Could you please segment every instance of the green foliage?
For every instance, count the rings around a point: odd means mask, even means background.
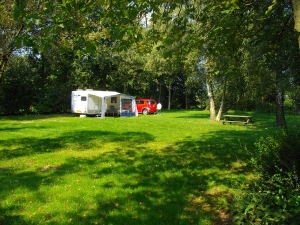
[[[299,185],[296,189],[292,181],[295,177],[284,179],[279,175],[275,175],[272,179],[266,182],[260,181],[255,183],[250,187],[251,191],[245,195],[236,203],[233,209],[233,218],[234,224],[279,224],[277,225],[286,224],[293,225],[300,224],[299,221],[300,211],[299,213],[300,203],[300,194]]]
[[[234,211],[234,220],[236,224],[300,224],[299,220],[300,212],[300,153],[300,133],[299,124],[290,128],[282,129],[274,135],[262,138],[255,144],[256,148],[251,153],[252,157],[251,162],[259,174],[259,178],[250,187],[250,191],[246,193],[244,197],[237,201]]]
[[[9,67],[5,73],[5,76],[0,79],[0,114],[16,114],[25,113],[29,111],[30,106],[32,99],[33,94],[34,96],[33,81],[36,74],[32,70],[32,66],[29,61],[29,57],[19,57],[17,56],[12,58]]]
[[[70,94],[72,90],[70,86],[70,82],[64,80],[68,71],[64,71],[65,66],[61,67],[57,66],[54,72],[44,59],[37,60],[30,55],[26,56],[14,56],[11,60],[5,75],[0,81],[0,114],[7,114],[11,115],[15,114],[42,113],[56,113],[69,112],[70,106]],[[50,74],[52,70],[55,74]]]
[[[3,29],[0,42],[0,77],[15,48],[30,47],[37,55],[44,54],[51,65],[38,74],[44,80],[50,74],[56,76],[58,84],[63,83],[68,87],[79,88],[112,89],[138,96],[153,96],[161,101],[170,102],[172,108],[182,108],[195,107],[195,99],[203,99],[205,76],[199,70],[208,72],[214,84],[215,103],[219,106],[225,89],[227,90],[225,107],[228,109],[273,111],[277,84],[286,88],[299,77],[299,57],[293,25],[293,14],[290,1],[255,1],[250,4],[235,0],[225,1],[214,0],[170,1],[129,1],[125,0],[113,1],[93,1],[75,0],[57,1],[9,0],[0,2],[3,13],[0,18],[0,24]],[[40,96],[49,96],[49,90],[55,90],[55,83],[46,83],[37,84],[33,89],[46,92]],[[52,108],[62,108],[35,103],[37,109],[47,112]],[[22,112],[31,104],[26,102],[26,107],[22,107]],[[136,44],[138,51],[130,48]],[[228,84],[222,84],[225,77]],[[56,71],[57,66],[61,71]],[[276,81],[276,76],[281,79]]]
[[[71,90],[72,89],[68,88],[67,84],[55,84],[57,85],[47,86],[42,89],[38,90],[34,95],[34,97],[31,102],[30,112],[33,113],[40,113],[44,114],[53,113],[65,113],[70,111],[70,105],[71,99],[70,94]]]
[[[300,134],[299,125],[293,125],[292,127],[286,128],[278,132],[272,137],[261,138],[257,144],[256,142],[256,148],[253,152],[252,157],[252,162],[255,167],[259,171],[263,178],[267,180],[271,178],[277,174],[281,174],[284,178],[286,174],[295,173],[296,176],[300,178],[300,138]]]

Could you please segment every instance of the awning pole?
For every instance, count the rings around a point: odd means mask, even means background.
[[[101,114],[101,118],[104,119],[105,118],[106,106],[106,97],[103,97],[102,100]]]

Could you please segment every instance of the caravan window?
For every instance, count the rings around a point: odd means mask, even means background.
[[[87,100],[86,96],[81,96],[81,101],[86,101]]]
[[[111,97],[111,103],[117,103],[117,97]]]

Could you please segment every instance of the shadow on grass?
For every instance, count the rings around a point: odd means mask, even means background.
[[[11,116],[0,116],[0,122],[2,119],[4,120],[19,121],[17,122],[24,121],[37,120],[42,119],[53,118],[70,117],[79,117],[79,115],[68,113],[64,113],[66,114],[33,114],[23,115],[15,116],[17,115]]]
[[[4,224],[2,225],[9,224],[18,224],[27,225],[31,224],[24,220],[22,215],[20,214],[22,213],[16,215],[14,212],[16,208],[15,206],[8,207],[2,208],[0,205],[0,224]],[[21,207],[17,210],[21,212]],[[10,220],[11,222],[11,223],[9,222]]]
[[[215,138],[204,141],[185,140],[177,143],[175,148],[168,147],[164,150],[162,155],[146,152],[138,156],[136,155],[143,163],[137,166],[130,166],[125,169],[118,168],[124,174],[136,174],[136,182],[126,182],[120,188],[124,189],[129,188],[134,193],[130,195],[130,200],[127,197],[123,198],[117,198],[110,202],[112,206],[117,204],[118,206],[103,212],[100,216],[105,219],[105,224],[116,224],[129,222],[129,224],[189,224],[193,223],[200,224],[231,224],[229,215],[226,208],[219,201],[226,201],[229,203],[232,199],[232,194],[226,188],[222,190],[222,186],[232,187],[246,181],[245,177],[240,177],[240,175],[248,172],[248,168],[244,165],[235,165],[238,161],[242,163],[245,153],[238,146],[234,146],[227,145],[228,149],[224,148],[224,144],[221,138],[217,142]],[[130,213],[117,216],[107,216],[111,212],[121,211],[126,212],[122,205],[128,205],[128,201],[132,201],[141,206],[134,210],[133,215],[141,215],[135,218],[130,215]],[[101,211],[106,206],[100,203],[98,209]],[[98,175],[101,176],[108,171],[100,170]],[[216,188],[213,192],[209,192],[212,187]],[[229,170],[229,175],[223,172]],[[243,137],[239,132],[237,135]],[[232,136],[236,132],[231,132]],[[131,151],[131,156],[134,156]],[[143,189],[140,191],[133,191]]]
[[[0,158],[5,159],[9,159],[26,156],[40,154],[50,153],[58,151],[65,147],[66,144],[71,143],[77,145],[77,149],[75,150],[82,151],[87,150],[91,147],[89,143],[96,140],[105,143],[114,142],[112,143],[124,142],[123,145],[130,145],[135,146],[141,143],[146,143],[150,141],[153,141],[154,137],[144,132],[127,132],[122,134],[113,132],[93,131],[85,131],[83,132],[70,132],[61,137],[57,138],[19,138],[15,140],[9,140],[1,141],[1,145],[5,146],[3,150],[0,151]]]
[[[0,131],[1,132],[17,132],[21,130],[28,128],[23,126],[22,128],[20,127],[8,127],[2,128],[1,126]]]
[[[50,139],[38,139],[30,138],[17,140],[18,149],[1,151],[0,157],[8,159],[22,156],[59,151],[67,143],[75,143],[79,146],[86,145],[96,139],[105,142],[120,143],[124,144],[114,150],[92,158],[74,157],[66,158],[65,162],[59,166],[43,172],[39,171],[21,172],[5,168],[0,168],[0,189],[2,197],[8,195],[15,189],[22,187],[38,192],[39,188],[44,185],[51,185],[60,178],[69,174],[77,174],[81,176],[90,177],[91,182],[97,184],[97,192],[94,197],[96,208],[91,210],[88,205],[84,205],[79,209],[69,212],[59,208],[60,213],[65,215],[65,218],[72,218],[73,224],[182,224],[231,224],[229,215],[226,207],[231,201],[233,196],[229,189],[246,181],[245,174],[249,172],[243,163],[246,158],[244,146],[253,144],[248,131],[227,131],[209,134],[201,140],[196,140],[187,138],[159,151],[146,147],[147,143],[154,140],[153,136],[143,132],[130,132],[121,134],[112,132],[91,131],[77,132],[69,132],[58,138]],[[0,224],[26,224],[22,217],[16,217],[11,208],[2,206],[0,210]],[[105,177],[111,177],[105,182],[100,184],[95,181]],[[115,195],[108,198],[104,193],[112,190]],[[13,209],[21,212],[22,204]],[[5,142],[7,146],[17,144],[12,142]],[[96,169],[83,170],[94,166]],[[84,215],[85,211],[89,211],[89,215]],[[254,136],[260,136],[259,131]]]

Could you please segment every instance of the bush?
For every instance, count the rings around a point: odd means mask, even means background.
[[[300,131],[298,126],[284,129],[277,133],[272,137],[262,138],[255,144],[256,150],[251,153],[251,162],[259,174],[259,178],[251,184],[249,191],[240,199],[236,203],[233,209],[233,219],[235,224],[300,224],[300,185],[299,181],[300,175]]]
[[[299,187],[295,189],[289,182],[289,180],[285,180],[278,176],[274,176],[274,178],[268,182],[260,181],[256,181],[251,188],[249,192],[242,197],[235,205],[233,211],[233,218],[234,224],[276,224],[280,225],[284,224],[295,225],[300,224],[299,217],[300,219],[300,214],[299,210],[300,206],[300,194]]]
[[[32,112],[35,113],[45,114],[50,113],[61,113],[68,112],[71,107],[70,105],[71,101],[71,91],[66,84],[62,83],[63,84],[58,84],[54,86],[47,86],[35,93],[34,99],[32,101]]]
[[[283,177],[289,177],[291,173],[295,174],[298,177],[300,177],[300,131],[299,127],[295,126],[294,127],[282,129],[282,130],[278,132],[272,137],[262,138],[255,144],[256,148],[251,154],[251,161],[253,165],[263,178],[265,180],[271,179],[274,175],[279,174]]]

